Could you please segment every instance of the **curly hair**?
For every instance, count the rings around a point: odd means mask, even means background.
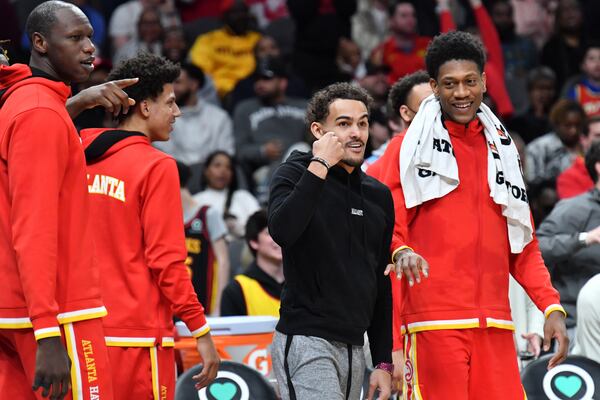
[[[366,107],[369,114],[373,100],[369,94],[362,88],[346,82],[341,82],[332,84],[316,92],[310,100],[307,106],[306,113],[306,121],[309,126],[314,122],[324,122],[327,118],[329,114],[329,107],[335,100],[340,99],[356,100],[362,102]]]
[[[582,125],[587,125],[586,113],[582,107],[579,103],[573,100],[567,99],[560,99],[555,103],[550,111],[549,115],[549,119],[551,123],[555,128],[563,122],[567,114],[571,112],[576,112],[582,116]]]
[[[430,78],[428,72],[421,70],[419,70],[400,79],[393,85],[389,93],[387,105],[388,110],[387,110],[389,117],[393,116],[396,118],[400,118],[399,110],[400,106],[407,103],[408,96],[414,87],[420,84],[428,83]]]
[[[135,100],[138,105],[142,100],[155,99],[162,94],[164,84],[172,83],[177,79],[180,73],[180,67],[163,57],[143,52],[138,54],[136,57],[123,61],[115,68],[110,73],[107,80],[117,80],[136,77],[140,80],[135,84],[123,89],[127,93],[129,97]],[[132,113],[118,115],[119,122],[126,120]]]
[[[484,47],[479,38],[469,33],[458,31],[452,31],[437,36],[432,40],[427,49],[425,60],[427,71],[432,78],[437,80],[440,67],[446,62],[454,60],[460,60],[473,61],[477,66],[480,72],[483,73],[486,57]]]

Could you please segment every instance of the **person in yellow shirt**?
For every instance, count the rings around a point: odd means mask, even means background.
[[[256,316],[261,315],[267,315],[279,317],[280,298],[284,279],[282,264],[282,252],[280,246],[274,242],[268,231],[267,222],[267,216],[265,210],[259,210],[247,220],[245,237],[248,245],[255,256],[255,260],[244,273],[236,276],[223,291],[221,302],[221,316],[246,315]]]
[[[198,36],[189,52],[189,57],[193,63],[213,78],[218,94],[222,98],[234,88],[237,82],[249,76],[255,70],[255,58],[253,50],[261,35],[250,28],[251,17],[247,5],[241,0],[224,1],[223,27]]]

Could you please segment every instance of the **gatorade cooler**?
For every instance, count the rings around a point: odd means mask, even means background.
[[[272,343],[272,338],[278,319],[270,316],[234,316],[230,317],[206,318],[211,330],[211,335],[217,350],[222,360],[230,360],[244,364],[256,370],[266,377],[270,375],[272,368],[271,358],[268,347]],[[177,333],[175,348],[179,352],[181,373],[193,366],[202,362],[201,358],[196,349],[196,340],[191,337],[191,333],[183,322],[176,322]]]

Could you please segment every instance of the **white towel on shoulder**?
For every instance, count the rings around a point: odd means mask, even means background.
[[[442,122],[442,114],[439,102],[433,94],[423,101],[402,142],[400,154],[400,178],[405,199],[406,208],[411,208],[433,199],[440,198],[457,188],[460,183],[457,163],[454,154],[450,136]],[[488,183],[493,201],[501,206],[503,215],[507,220],[509,240],[512,253],[520,253],[533,237],[533,228],[531,223],[529,206],[523,178],[521,163],[516,146],[499,120],[486,105],[482,103],[477,114],[484,128],[485,139],[488,146]]]

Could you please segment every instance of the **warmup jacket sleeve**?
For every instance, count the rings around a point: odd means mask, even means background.
[[[511,254],[510,263],[510,273],[525,290],[538,309],[542,311],[547,318],[552,311],[560,311],[566,315],[566,313],[560,303],[560,298],[558,292],[552,285],[550,276],[541,254],[537,237],[534,235],[533,240],[518,254]]]
[[[26,300],[29,316],[32,323],[36,339],[60,335],[57,318],[59,308],[55,297],[56,289],[58,238],[58,226],[61,222],[58,214],[61,182],[67,165],[69,128],[56,112],[48,108],[39,108],[34,111],[23,113],[16,118],[12,129],[13,133],[9,139],[8,162],[8,173],[13,245],[15,250],[21,283]]]
[[[282,247],[292,246],[305,230],[316,210],[325,181],[312,173],[305,167],[301,167],[297,164],[285,163],[278,168],[273,177],[270,190],[270,201],[268,209],[268,223],[270,235]]]
[[[388,193],[384,209],[387,219],[386,228],[381,246],[379,261],[379,267],[377,287],[378,292],[375,307],[370,326],[367,330],[373,365],[375,366],[382,362],[392,363],[391,354],[388,350],[392,347],[394,333],[392,328],[392,301],[391,282],[388,276],[383,275],[389,259],[389,245],[392,236],[394,224],[393,201]]]
[[[569,259],[578,251],[586,246],[579,242],[578,236],[582,229],[585,229],[587,215],[582,215],[572,212],[574,204],[569,201],[564,201],[558,203],[552,211],[541,224],[538,230],[537,234],[539,238],[540,247],[544,260],[548,263],[548,267],[551,272],[554,266]]]
[[[173,312],[185,322],[194,337],[202,336],[209,331],[202,306],[199,302],[188,273],[184,263],[186,255],[182,217],[183,213],[179,194],[179,180],[175,161],[169,158],[165,158],[156,163],[150,172],[142,190],[142,196],[143,200],[141,218],[145,247],[145,256],[163,296],[168,299],[171,304]]]

